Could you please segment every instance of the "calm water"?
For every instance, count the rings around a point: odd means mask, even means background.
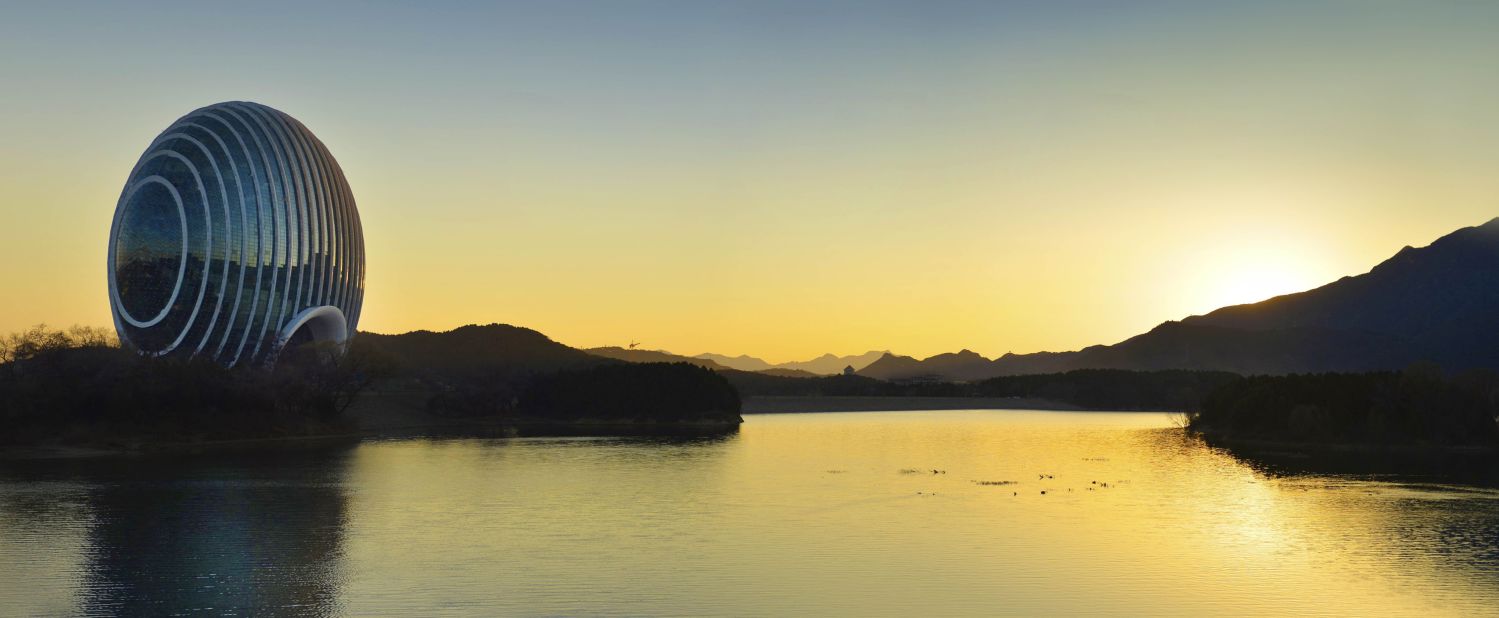
[[[1260,472],[1258,465],[1183,437],[1164,415],[1009,411],[751,415],[737,436],[699,441],[600,439],[428,440],[373,442],[331,453],[0,465],[0,615],[214,612],[355,615],[629,614],[646,615],[1338,614],[1499,615],[1499,490],[1424,481]]]

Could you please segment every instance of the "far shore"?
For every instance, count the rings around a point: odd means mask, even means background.
[[[362,440],[419,437],[487,437],[713,435],[735,432],[739,423],[717,420],[677,423],[622,423],[588,419],[564,424],[529,418],[452,418],[433,415],[425,409],[425,400],[410,393],[373,391],[360,398],[345,416],[354,426],[324,434],[279,436],[221,440],[157,441],[146,438],[122,443],[13,445],[0,447],[0,460],[62,459],[317,448],[358,443]],[[742,414],[888,411],[1017,409],[1059,411],[1084,411],[1088,409],[1063,402],[1041,398],[1012,397],[765,396],[744,398]]]
[[[279,436],[241,439],[182,441],[144,441],[113,445],[68,444],[10,445],[0,446],[0,462],[11,461],[100,458],[130,456],[185,455],[296,450],[351,446],[367,440],[421,438],[623,437],[711,437],[731,434],[738,429],[740,423],[725,421],[689,421],[677,423],[635,423],[593,420],[562,422],[522,418],[506,419],[468,419],[438,420],[401,426],[388,426],[375,429],[364,428],[354,433]]]
[[[742,414],[879,411],[954,410],[979,409],[1018,409],[1064,411],[1084,411],[1082,407],[1058,401],[1040,398],[1018,397],[893,397],[871,396],[757,396],[745,398],[742,403]]]

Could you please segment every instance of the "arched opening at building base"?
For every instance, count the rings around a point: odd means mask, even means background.
[[[278,334],[272,354],[267,358],[267,366],[275,365],[277,359],[289,350],[309,345],[332,348],[341,352],[348,339],[347,323],[344,315],[337,307],[324,305],[307,309],[296,314]]]

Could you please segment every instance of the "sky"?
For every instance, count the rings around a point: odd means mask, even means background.
[[[131,166],[156,134],[196,107],[227,100],[259,101],[297,117],[327,144],[351,182],[365,230],[368,276],[360,329],[387,333],[495,322],[527,326],[576,347],[629,344],[684,353],[752,354],[775,362],[884,348],[919,357],[966,348],[990,356],[1117,342],[1167,320],[1312,287],[1367,270],[1396,251],[1499,216],[1499,3],[1483,2],[773,2],[595,2],[47,3],[0,2],[0,333],[39,323],[110,325],[104,256],[113,212]]]

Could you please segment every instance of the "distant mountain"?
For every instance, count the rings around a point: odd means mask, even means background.
[[[873,363],[856,371],[856,375],[884,380],[910,380],[929,376],[934,372],[923,366],[921,361],[909,356],[897,355],[887,352]]]
[[[546,372],[591,366],[602,362],[599,358],[556,342],[534,330],[502,324],[470,325],[443,332],[421,330],[395,335],[360,332],[361,342],[374,346],[413,368],[449,373]]]
[[[1034,358],[1030,355],[1009,355],[995,361],[992,375],[1017,375],[1083,369],[1194,369],[1228,371],[1243,374],[1275,374],[1344,371],[1365,371],[1403,367],[1417,361],[1434,359],[1417,344],[1387,334],[1322,328],[1298,328],[1255,331],[1184,322],[1166,322],[1146,333],[1111,346],[1094,346],[1078,351]]]
[[[851,366],[856,370],[863,369],[889,352],[883,351],[871,351],[860,355],[838,356],[829,353],[810,360],[772,364],[762,359],[746,355],[731,357],[725,355],[708,353],[698,355],[694,358],[709,360],[725,367],[745,371],[766,372],[770,370],[786,370],[803,372],[814,375],[834,375],[841,374],[845,368]],[[774,375],[794,375],[777,373]]]
[[[428,367],[547,370],[604,362],[603,358],[635,362],[686,362],[717,370],[745,369],[780,376],[835,375],[852,365],[860,376],[895,381],[918,380],[976,381],[996,376],[1053,373],[1082,369],[1166,370],[1171,369],[1221,370],[1245,374],[1272,374],[1399,369],[1419,361],[1433,361],[1450,370],[1480,367],[1499,368],[1499,221],[1499,217],[1481,226],[1458,230],[1421,249],[1407,247],[1366,274],[1344,278],[1318,288],[1168,322],[1117,344],[1093,346],[1078,351],[1004,355],[992,360],[967,350],[919,360],[882,351],[844,357],[827,354],[810,361],[773,365],[749,356],[730,357],[708,354],[693,358],[663,352],[612,347],[579,351],[555,342],[534,331],[505,325],[467,326],[444,333],[418,331],[401,335],[360,334],[409,362]]]
[[[1426,359],[1448,367],[1499,367],[1499,217],[1481,226],[1461,229],[1421,249],[1407,247],[1363,276],[1345,278],[1312,291],[1278,297],[1260,303],[1229,307],[1182,321],[1189,326],[1203,325],[1261,333],[1305,329],[1369,334],[1365,341],[1383,351],[1386,362]]]
[[[781,377],[806,378],[822,377],[821,375],[805,371],[793,369],[773,368],[754,372],[762,374]]]
[[[889,353],[888,349],[885,351],[869,351],[859,355],[837,356],[829,353],[807,361],[780,363],[777,368],[800,370],[822,375],[834,375],[841,374],[846,367],[852,367],[857,371],[870,365]]]
[[[982,365],[973,353],[942,354],[922,361],[888,355],[859,373],[888,380],[928,379],[973,380],[993,376],[1050,373],[1081,369],[1190,369],[1230,371],[1245,374],[1270,374],[1398,369],[1419,361],[1433,361],[1450,370],[1480,367],[1499,368],[1499,218],[1480,226],[1460,229],[1420,249],[1407,247],[1365,274],[1345,278],[1309,291],[1276,297],[1262,302],[1222,308],[1207,314],[1164,323],[1148,332],[1113,345],[1089,347],[1079,351],[1008,354]]]
[[[966,349],[956,353],[943,353],[920,361],[910,357],[887,354],[872,364],[857,372],[860,375],[885,380],[911,380],[974,381],[993,376],[992,360]]]
[[[630,349],[613,346],[607,347],[589,348],[582,351],[595,356],[635,363],[654,363],[663,362],[668,363],[683,362],[711,369],[722,370],[728,368],[711,360],[677,355],[662,350],[650,350]]]
[[[391,371],[383,378],[382,393],[359,421],[406,429],[443,417],[502,421],[508,430],[583,431],[590,435],[660,431],[669,427],[673,431],[724,431],[740,424],[738,394],[722,374],[677,364],[637,364],[582,351],[555,342],[535,330],[499,324],[465,326],[446,332],[417,331],[396,335],[360,333],[353,345],[368,346],[370,367],[383,367],[388,360]],[[680,360],[662,353],[612,348],[604,353],[619,351],[641,362]]]
[[[965,349],[955,353],[939,354],[924,360],[922,364],[937,375],[946,376],[955,381],[973,381],[991,377],[990,367],[992,363],[989,359],[969,350]]]
[[[710,361],[721,366],[743,371],[762,371],[775,367],[762,359],[746,355],[731,357],[725,355],[709,353],[696,355],[694,358]]]

